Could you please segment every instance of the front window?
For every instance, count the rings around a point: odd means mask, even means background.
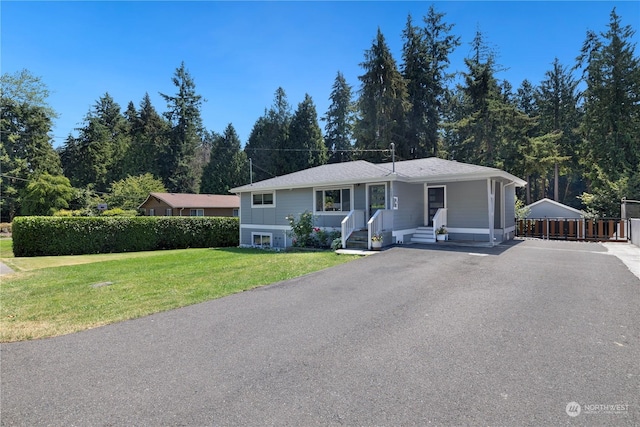
[[[275,192],[269,192],[267,193],[252,193],[252,207],[275,207]]]
[[[191,209],[190,212],[190,216],[204,216],[204,210],[202,209]]]
[[[148,216],[155,216],[155,210],[154,208],[150,208],[148,211]]]
[[[167,208],[166,210],[165,208],[165,216],[172,216],[172,210],[171,208]]]
[[[338,188],[334,189],[315,190],[315,212],[349,212],[351,209],[351,188]]]

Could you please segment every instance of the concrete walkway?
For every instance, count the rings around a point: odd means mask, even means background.
[[[634,245],[630,243],[603,243],[603,246],[607,248],[608,252],[620,259],[636,277],[640,278],[640,247]]]

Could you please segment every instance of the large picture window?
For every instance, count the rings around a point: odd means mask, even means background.
[[[330,189],[316,190],[315,195],[315,212],[349,212],[351,209],[351,188],[337,188],[335,189]]]
[[[267,193],[252,193],[252,207],[275,207],[275,192],[269,192]]]
[[[190,216],[204,216],[204,209],[190,209]]]

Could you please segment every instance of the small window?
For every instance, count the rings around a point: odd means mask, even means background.
[[[252,233],[252,244],[253,246],[262,247],[271,247],[271,243],[272,235],[269,233]]]
[[[204,210],[202,209],[191,209],[190,212],[190,216],[204,216]]]
[[[155,216],[155,210],[154,208],[150,208],[148,211],[148,216]]]
[[[348,188],[338,188],[334,189],[316,190],[315,195],[316,200],[315,203],[315,208],[316,212],[349,212],[351,209],[351,190]]]
[[[233,209],[233,217],[238,217],[239,215],[239,209]]]
[[[172,210],[171,208],[167,208],[166,210],[165,208],[165,216],[172,216]]]
[[[252,207],[275,207],[275,195],[272,191],[268,193],[252,193]]]

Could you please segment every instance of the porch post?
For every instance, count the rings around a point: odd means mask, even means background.
[[[494,227],[495,205],[495,188],[493,180],[488,177],[487,182],[488,209],[489,231],[489,241],[492,247],[494,244]]]

